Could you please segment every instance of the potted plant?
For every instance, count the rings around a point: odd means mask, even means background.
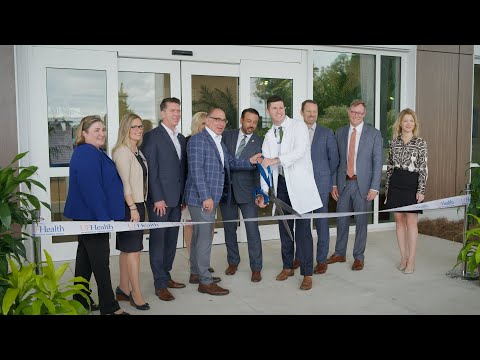
[[[474,220],[473,226],[466,231],[466,240],[464,245],[461,249],[457,257],[457,263],[455,267],[462,263],[465,263],[467,272],[472,276],[474,276],[474,272],[479,268],[480,264],[480,217],[476,216],[472,214],[468,214],[468,216],[473,218]]]
[[[56,271],[53,266],[50,255],[46,253],[47,259],[47,266],[32,263],[24,265],[28,261],[23,241],[34,237],[24,231],[26,226],[33,223],[36,219],[36,215],[42,205],[50,210],[50,205],[41,201],[35,196],[30,193],[33,185],[46,191],[45,186],[32,178],[38,169],[36,166],[15,166],[14,164],[28,153],[24,152],[17,155],[8,166],[4,168],[0,167],[0,313],[6,314],[13,313],[81,313],[81,309],[77,309],[77,304],[70,302],[69,298],[85,285],[77,284],[70,288],[64,288],[59,284],[59,280],[67,268],[62,266]],[[33,274],[36,266],[42,266],[43,274],[39,275]],[[81,282],[86,280],[74,278],[74,282]],[[29,193],[25,192],[27,187]]]
[[[478,167],[471,166],[466,170],[471,172],[470,195],[470,203],[466,209],[467,215],[464,236],[465,234],[465,241],[457,257],[457,263],[454,268],[462,263],[466,263],[466,271],[474,278],[475,276],[474,272],[479,268],[480,262],[480,183],[480,168]]]
[[[46,261],[41,264],[35,264],[31,263],[19,268],[13,259],[8,259],[9,264],[12,271],[4,278],[0,279],[8,285],[0,307],[0,314],[19,315],[41,315],[50,314],[54,315],[61,314],[69,315],[86,314],[89,312],[81,303],[73,299],[73,295],[78,294],[89,300],[88,296],[84,292],[87,288],[78,282],[88,282],[83,278],[79,276],[61,283],[61,279],[69,264],[65,263],[55,270],[51,256],[47,251],[45,251]],[[35,269],[36,266],[42,266],[41,274],[36,274]]]

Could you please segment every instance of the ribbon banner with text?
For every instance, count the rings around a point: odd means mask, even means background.
[[[211,222],[193,222],[189,221],[171,222],[136,222],[114,221],[63,221],[61,222],[41,222],[32,225],[32,236],[38,237],[45,236],[57,236],[87,234],[111,232],[119,232],[162,228],[189,225],[206,224]],[[434,210],[465,206],[469,204],[470,200],[470,195],[462,195],[418,204],[385,210],[381,210],[377,212],[393,212],[423,210]],[[222,221],[224,222],[285,220],[323,218],[334,218],[371,213],[373,212],[345,212],[341,213],[311,213],[299,215],[288,215],[241,219]]]

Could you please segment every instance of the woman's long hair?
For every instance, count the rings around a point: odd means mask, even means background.
[[[121,119],[118,132],[118,136],[117,141],[112,151],[112,155],[120,146],[126,146],[131,149],[130,136],[129,137],[131,127],[133,122],[137,118],[143,123],[142,119],[137,114],[131,113],[126,113]],[[137,147],[141,147],[140,146],[142,142],[141,138],[137,143]]]

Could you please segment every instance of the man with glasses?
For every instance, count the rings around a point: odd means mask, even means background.
[[[156,222],[179,222],[181,217],[181,209],[187,170],[186,140],[184,136],[178,132],[177,126],[181,118],[180,102],[178,98],[172,97],[163,99],[160,105],[160,114],[162,121],[160,125],[144,135],[141,149],[146,159],[149,168],[148,175],[148,195],[146,204],[149,221]],[[167,288],[184,288],[185,284],[173,281],[170,274],[175,256],[179,227],[166,227],[168,228],[150,229],[149,248],[150,263],[154,279],[155,293],[162,301],[170,301],[176,299]]]
[[[337,202],[337,212],[368,212],[371,208],[371,203],[379,193],[383,162],[383,139],[379,130],[370,125],[363,122],[366,112],[366,106],[364,101],[356,99],[349,106],[348,113],[350,124],[338,129],[335,136],[337,141],[340,161],[339,166],[332,179],[333,183],[332,196]],[[364,254],[366,246],[367,234],[368,214],[355,215],[356,228],[353,255],[354,259],[352,270],[362,270],[364,266]],[[350,217],[337,217],[337,238],[334,253],[328,258],[327,263],[345,262],[348,239]]]
[[[278,199],[290,206],[299,214],[304,214],[322,207],[322,202],[315,182],[311,157],[309,135],[307,125],[302,121],[289,118],[286,114],[284,101],[280,96],[274,95],[267,99],[267,109],[272,121],[272,127],[265,136],[262,149],[265,158],[261,164],[267,170],[267,174],[271,171],[269,182],[274,181],[269,184],[262,178],[262,189],[267,194],[271,188]],[[283,281],[294,274],[293,264],[294,256],[294,240],[299,252],[301,273],[304,277],[300,289],[309,291],[312,287],[313,261],[313,241],[310,232],[310,219],[297,219],[299,220],[288,220],[288,230],[283,221],[279,221],[279,227],[283,268],[281,272],[277,275],[276,280]],[[261,194],[256,201],[258,206],[265,207],[264,198]],[[293,227],[295,221],[295,234]]]
[[[252,168],[251,171],[232,171],[231,176],[231,181],[225,184],[231,187],[226,190],[231,194],[229,203],[226,198],[221,200],[220,205],[223,220],[234,220],[239,218],[239,208],[244,218],[258,218],[258,211],[252,194],[255,188],[260,186],[260,175],[256,168]],[[239,159],[248,159],[253,155],[261,152],[263,140],[255,133],[259,119],[259,112],[251,107],[242,111],[240,120],[241,128],[227,131],[222,135],[222,141],[231,155]],[[259,229],[257,221],[244,222],[246,230],[252,282],[261,282],[262,258],[262,247]],[[225,275],[235,275],[240,261],[240,257],[237,239],[237,222],[225,222],[224,227],[228,266],[225,271]]]
[[[228,192],[224,194],[224,188],[229,189],[229,184],[225,187],[225,181],[230,182],[230,171],[234,169],[239,170],[251,170],[255,168],[257,163],[261,158],[261,153],[256,154],[247,159],[237,159],[228,153],[225,145],[221,143],[222,135],[228,121],[223,110],[219,108],[213,108],[207,114],[205,129],[191,137],[187,145],[188,163],[188,174],[185,189],[185,202],[188,206],[193,222],[210,222],[206,224],[198,224],[193,226],[193,232],[190,256],[190,269],[191,273],[189,282],[193,284],[199,284],[197,291],[211,295],[227,295],[230,291],[217,285],[221,278],[213,277],[208,269],[210,265],[211,248],[213,239],[213,228],[215,219],[216,209],[223,195],[227,199],[232,195]]]

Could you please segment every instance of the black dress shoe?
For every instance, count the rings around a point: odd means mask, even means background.
[[[97,311],[101,310],[100,309],[100,306],[98,304],[92,303],[90,307],[90,309],[92,312]]]
[[[148,303],[144,303],[143,305],[136,305],[133,298],[132,292],[131,291],[129,295],[129,299],[131,306],[132,306],[139,310],[149,310],[150,308]]]
[[[116,300],[119,301],[129,301],[129,295],[128,295],[124,292],[117,286],[116,290],[115,288]]]
[[[106,314],[107,315],[130,315],[130,314],[124,311],[120,312],[122,313],[118,313],[112,312],[114,313]]]

